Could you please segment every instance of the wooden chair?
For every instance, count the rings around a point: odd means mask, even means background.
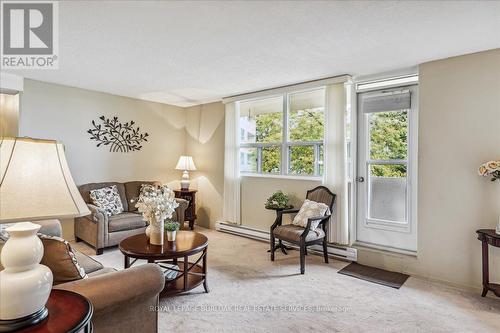
[[[277,211],[278,215],[275,222],[271,227],[270,231],[271,261],[274,261],[274,253],[276,249],[275,239],[278,239],[280,243],[284,241],[297,245],[300,249],[300,268],[301,274],[305,274],[305,255],[307,255],[307,246],[318,244],[322,244],[325,263],[328,263],[327,242],[326,237],[328,229],[328,225],[331,215],[327,213],[323,216],[309,218],[306,228],[291,224],[286,225],[282,225],[282,220],[283,214],[292,214],[297,213],[300,209],[288,209],[290,210]],[[326,204],[330,209],[331,213],[335,201],[336,195],[327,188],[323,186],[319,186],[307,192],[306,199]],[[318,227],[315,231],[310,230],[311,222],[320,220]]]

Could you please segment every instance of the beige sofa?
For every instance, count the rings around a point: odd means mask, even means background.
[[[140,189],[143,184],[151,184],[160,185],[160,182],[144,181],[132,181],[124,183],[113,182],[93,183],[85,184],[78,187],[83,198],[91,211],[91,215],[74,219],[75,238],[77,242],[82,240],[91,245],[96,249],[96,254],[102,254],[104,248],[112,246],[118,245],[120,241],[130,236],[145,232],[146,224],[141,215],[135,207],[135,202],[139,195]],[[113,216],[108,217],[101,209],[92,204],[90,197],[90,191],[96,189],[106,187],[116,185],[118,189],[124,210],[124,212]],[[172,217],[173,220],[180,222],[183,227],[185,211],[188,205],[187,201],[183,199],[176,199],[179,205]]]
[[[59,284],[53,287],[57,289],[71,290],[87,297],[93,305],[94,309],[92,318],[93,332],[98,333],[110,333],[137,332],[152,333],[157,332],[158,322],[158,312],[152,311],[158,304],[159,292],[163,289],[165,281],[161,268],[155,264],[145,264],[118,271],[112,268],[105,267],[97,261],[74,249],[79,265],[83,267],[89,278]],[[35,221],[42,226],[39,232],[47,235],[61,237],[61,226],[58,220]],[[0,240],[0,253],[3,244]],[[4,268],[0,265],[0,271]]]

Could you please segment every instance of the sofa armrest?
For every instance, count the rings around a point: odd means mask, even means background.
[[[165,280],[162,270],[157,264],[146,264],[127,269],[88,278],[60,284],[54,287],[56,289],[62,289],[76,292],[88,298],[94,306],[94,313],[98,314],[121,306],[126,307],[135,302],[141,298],[149,298],[157,296],[164,286]]]
[[[91,212],[91,216],[93,221],[98,222],[102,221],[103,222],[107,223],[108,221],[108,217],[104,210],[92,204],[87,204],[88,207]]]
[[[175,209],[174,215],[173,213],[172,219],[180,223],[181,223],[182,226],[185,219],[185,211],[187,208],[189,203],[187,200],[179,198],[175,198],[176,202],[180,205]]]

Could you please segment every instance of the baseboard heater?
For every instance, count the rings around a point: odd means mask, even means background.
[[[217,222],[216,226],[216,230],[234,235],[241,236],[265,242],[269,242],[269,232],[246,227],[224,222]],[[342,260],[353,261],[357,261],[357,249],[350,247],[337,246],[330,244],[328,246],[328,252],[331,257]],[[310,252],[316,252],[322,255],[322,246],[315,245],[307,248],[313,250]],[[284,242],[287,246],[297,248],[295,245]]]

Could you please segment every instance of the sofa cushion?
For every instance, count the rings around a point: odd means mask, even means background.
[[[38,234],[44,246],[44,252],[41,263],[49,268],[53,274],[53,284],[55,285],[71,281],[83,279],[87,277],[85,270],[79,264],[70,244],[60,237],[43,235],[44,234]]]
[[[275,228],[273,232],[276,237],[283,240],[288,241],[295,242],[295,243],[300,241],[300,235],[304,232],[305,228],[296,225],[290,224],[292,225],[282,225]],[[315,230],[310,230],[306,237],[305,241],[307,242],[316,240],[321,239],[325,237],[325,233],[320,227]]]
[[[130,181],[132,182],[128,182],[124,183],[125,191],[126,196],[128,205],[128,211],[131,212],[137,212],[138,209],[135,207],[135,203],[136,203],[140,194],[140,190],[143,184],[154,185],[161,185],[161,183],[156,181]]]
[[[105,212],[107,216],[115,215],[123,212],[124,210],[116,184],[105,188],[95,189],[90,191],[90,197],[94,205],[101,209]]]
[[[147,223],[143,219],[142,215],[135,213],[124,212],[120,214],[109,217],[108,228],[109,232],[114,232],[135,229],[145,227]]]
[[[119,193],[123,208],[126,212],[128,210],[128,206],[125,191],[125,187],[123,183],[113,182],[104,182],[100,183],[90,183],[78,186],[79,191],[82,196],[84,200],[87,204],[92,204],[92,200],[90,198],[90,191],[96,189],[107,187],[114,185],[116,185]]]
[[[102,264],[88,256],[74,249],[74,253],[76,257],[78,264],[84,269],[86,274],[89,274],[95,272],[104,268]]]

